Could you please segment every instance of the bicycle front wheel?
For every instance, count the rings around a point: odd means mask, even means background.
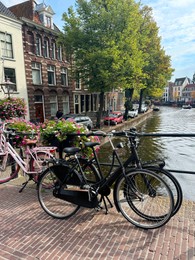
[[[158,228],[162,226],[168,222],[172,215],[174,204],[173,196],[171,191],[169,187],[162,178],[153,172],[147,170],[139,169],[132,170],[126,173],[126,175],[119,177],[114,187],[114,198],[115,204],[117,208],[128,221],[134,225],[140,228],[147,229],[151,229]]]
[[[159,167],[153,166],[144,166],[144,169],[146,169],[156,173],[167,183],[173,194],[174,198],[174,207],[173,211],[172,216],[176,214],[180,208],[183,200],[183,194],[182,189],[178,181],[175,177],[174,175],[173,175],[168,171]]]
[[[7,158],[6,159],[6,155],[0,156],[0,184],[7,182],[14,178],[18,176],[18,173],[20,169],[19,165],[16,162],[13,157],[9,154]],[[3,170],[3,166],[5,165],[5,167]]]
[[[41,206],[46,213],[51,216],[55,218],[61,219],[65,219],[68,218],[76,213],[80,207],[80,206],[74,204],[65,200],[56,197],[54,194],[57,189],[75,189],[75,187],[79,189],[79,186],[70,185],[64,184],[62,184],[63,182],[59,180],[59,174],[64,177],[67,173],[67,168],[62,166],[53,166],[47,169],[46,169],[44,173],[40,176],[40,179],[38,185],[38,199]]]

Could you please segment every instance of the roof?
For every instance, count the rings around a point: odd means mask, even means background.
[[[1,14],[8,17],[15,19],[17,19],[15,15],[1,2],[0,3],[0,14]]]
[[[183,77],[181,78],[176,78],[174,84],[177,85],[179,84],[176,84],[180,82],[179,86],[180,85],[183,85],[184,81],[187,79],[190,84],[191,80],[187,77]]]
[[[189,90],[194,87],[195,89],[195,84],[189,84],[187,85],[186,85],[184,89],[185,91],[188,90]]]
[[[30,0],[25,2],[9,7],[9,10],[13,12],[18,18],[24,17],[29,19],[32,20],[33,20],[33,3],[34,1],[32,0]]]
[[[46,11],[52,15],[55,14],[50,6],[46,6],[45,4],[35,4],[37,3],[33,0],[29,0],[22,3],[9,7],[9,10],[15,14],[15,16],[19,18],[24,21],[25,21],[26,18],[28,23],[33,22],[37,24],[41,25],[45,27],[42,22],[39,15],[39,11],[45,10]],[[54,28],[48,28],[53,31],[60,32],[60,31],[56,25],[54,24],[53,23]]]

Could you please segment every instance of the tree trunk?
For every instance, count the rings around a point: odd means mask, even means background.
[[[102,112],[103,112],[104,98],[104,92],[101,92],[99,96],[99,111],[97,113],[97,118],[96,127],[99,128],[100,128],[101,124]]]
[[[139,106],[138,113],[141,113],[141,109],[143,97],[143,94],[145,89],[141,89],[140,92]]]

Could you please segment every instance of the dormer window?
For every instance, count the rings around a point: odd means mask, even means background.
[[[48,27],[48,28],[52,29],[54,28],[53,25],[53,15],[55,14],[51,7],[50,6],[46,6],[46,4],[44,3],[40,3],[42,4],[37,4],[35,10],[38,12],[39,16],[40,19],[44,26]]]

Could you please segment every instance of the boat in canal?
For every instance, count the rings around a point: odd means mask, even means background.
[[[157,106],[154,106],[153,109],[153,111],[159,111],[161,109]]]
[[[192,106],[188,104],[189,105],[183,105],[182,108],[185,109],[191,109],[192,107]]]

